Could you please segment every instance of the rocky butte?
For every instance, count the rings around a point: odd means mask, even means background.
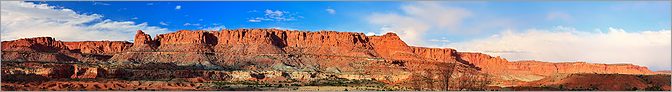
[[[367,36],[362,33],[327,31],[310,32],[306,31],[267,29],[236,29],[218,31],[182,30],[153,37],[138,30],[133,43],[122,41],[92,41],[70,42],[59,41],[49,37],[28,38],[2,42],[2,90],[312,90],[316,89],[329,90],[631,90],[635,88],[639,90],[670,90],[670,75],[653,72],[644,67],[630,64],[597,64],[580,62],[556,63],[537,61],[509,61],[503,58],[472,52],[461,52],[448,48],[432,48],[409,46],[393,33],[377,36]],[[634,86],[624,83],[613,86],[596,86],[562,79],[587,80],[584,78],[619,78],[640,83]],[[595,84],[615,80],[598,80]],[[659,82],[649,82],[655,79]],[[243,87],[234,85],[248,85]]]

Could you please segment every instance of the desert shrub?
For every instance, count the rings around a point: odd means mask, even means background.
[[[663,89],[659,86],[651,86],[646,88],[643,90],[650,91],[663,91]]]

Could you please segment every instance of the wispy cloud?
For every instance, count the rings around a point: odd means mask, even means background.
[[[226,28],[225,26],[216,26],[212,27],[204,28],[201,30],[207,30],[214,31],[218,31],[223,29],[227,29]]]
[[[177,10],[179,10],[183,7],[179,5],[178,5],[174,8]]]
[[[280,27],[271,27],[269,28],[274,29],[287,30],[298,30],[294,28]]]
[[[331,8],[328,8],[324,10],[326,11],[326,12],[330,14],[336,14],[336,10]]]
[[[287,21],[296,20],[296,19],[293,15],[292,16],[290,12],[286,11],[274,10],[276,11],[272,10],[264,10],[266,18],[270,18],[271,20],[282,21]]]
[[[263,10],[264,16],[262,17],[256,17],[250,18],[249,17],[248,22],[255,22],[272,21],[292,21],[296,20],[300,18],[302,18],[302,16],[298,16],[294,13],[286,11],[278,10],[272,10],[268,9],[264,11]],[[256,13],[256,10],[251,10],[254,12],[248,12],[251,13]]]
[[[259,19],[249,19],[248,22],[261,22],[261,20]]]
[[[158,23],[161,25],[168,26],[169,24],[162,21]]]
[[[107,6],[111,5],[111,4],[100,2],[94,2],[93,5],[102,5]]]
[[[201,24],[197,23],[184,23],[183,26],[201,26]]]
[[[433,42],[447,43],[450,43],[451,41],[444,37],[440,38],[442,39],[431,39],[428,41]]]
[[[458,27],[464,18],[471,16],[471,12],[461,8],[451,7],[447,7],[431,2],[421,2],[402,6],[403,14],[391,13],[374,13],[367,17],[369,22],[375,25],[383,26],[381,29],[381,33],[393,32],[398,34],[403,40],[411,45],[427,45],[423,37],[427,31],[431,28],[435,28],[448,29]],[[444,30],[438,30],[441,31],[446,31]]]
[[[46,4],[35,4],[30,2],[10,1],[2,1],[0,11],[2,20],[0,20],[2,32],[2,40],[13,40],[23,38],[49,36],[61,40],[132,40],[136,30],[142,30],[150,34],[155,34],[168,32],[168,29],[148,25],[147,23],[140,23],[138,24],[132,21],[116,21],[105,19],[104,20],[102,15],[94,14],[79,14],[70,9],[57,8]]]

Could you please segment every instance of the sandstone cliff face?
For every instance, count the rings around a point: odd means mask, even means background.
[[[183,30],[172,33],[158,35],[156,39],[152,39],[148,35],[141,31],[138,31],[133,48],[139,48],[131,51],[148,51],[169,52],[213,52],[224,53],[233,51],[238,52],[233,54],[282,54],[286,53],[309,54],[332,55],[359,56],[371,56],[372,52],[368,50],[372,47],[363,33],[354,33],[327,31],[315,32],[292,31],[288,31],[273,29],[239,29],[235,30],[209,31],[191,31]],[[146,47],[152,47],[151,49]]]
[[[158,44],[159,48],[158,49],[159,52],[212,52],[212,48],[209,48],[210,44],[206,43],[206,41],[213,43],[209,41],[215,41],[212,39],[212,35],[204,31],[188,31],[182,30],[177,32],[165,34],[161,34],[157,36],[155,40]],[[207,35],[211,36],[206,38],[206,34]]]
[[[590,73],[611,74],[652,74],[655,72],[649,71],[647,67],[634,65],[632,64],[597,64],[581,62],[572,62],[570,63],[555,63],[555,67],[556,66],[559,73]]]
[[[667,74],[672,75],[672,70],[662,70],[658,71],[654,71],[658,74]]]
[[[493,57],[485,54],[468,52],[459,52],[457,53],[457,57],[459,60],[463,60],[476,66],[481,68],[482,69],[481,71],[488,73],[505,73],[509,70],[505,70],[503,69],[507,69],[510,62],[509,62],[505,59],[498,57]]]
[[[209,63],[204,61],[229,61],[230,59],[220,57],[232,55],[286,54],[351,56],[400,60],[423,61],[457,62],[482,68],[483,72],[495,74],[517,73],[542,75],[546,76],[558,73],[612,73],[635,74],[647,74],[654,73],[644,67],[633,65],[625,65],[578,63],[552,63],[532,61],[518,62],[511,62],[502,58],[479,53],[459,52],[453,49],[444,49],[407,46],[395,33],[390,33],[380,36],[365,36],[361,33],[357,33],[326,31],[314,32],[291,31],[272,29],[238,29],[236,30],[208,31],[194,31],[182,30],[177,32],[159,35],[154,39],[140,30],[138,30],[133,44],[121,41],[95,41],[73,42],[61,42],[49,37],[42,37],[9,41],[3,41],[4,60],[51,61],[102,60],[107,58],[89,58],[68,52],[72,51],[83,53],[105,55],[114,55],[111,61],[164,61],[197,62],[207,64]],[[63,54],[43,53],[15,53],[10,51],[53,52],[63,52]],[[31,56],[38,56],[41,58],[31,58]],[[128,52],[130,53],[115,54],[115,53]]]
[[[414,50],[410,47],[397,36],[396,34],[392,33],[387,33],[387,34],[380,36],[371,36],[370,39],[372,43],[374,48],[373,49],[377,52],[379,56],[384,58],[399,59],[416,60],[420,57],[414,54]]]
[[[49,37],[35,37],[37,38],[32,38],[22,39],[10,41],[3,41],[2,44],[2,51],[20,51],[39,52],[57,52],[61,50],[67,49],[66,45],[63,43],[59,41],[57,41],[53,38]]]
[[[238,29],[240,30],[235,30],[227,31],[223,30],[218,32],[210,32],[215,36],[214,41],[216,44],[214,48],[215,52],[224,52],[222,53],[231,52],[237,52],[235,53],[228,53],[231,54],[244,54],[242,55],[249,54],[283,54],[286,52],[282,49],[286,43],[279,37],[283,34],[276,32],[272,32],[257,30]]]
[[[118,41],[96,41],[74,42],[67,42],[57,41],[53,38],[49,37],[38,37],[34,38],[30,38],[22,39],[11,41],[2,41],[2,61],[20,61],[53,62],[98,62],[107,60],[112,54],[120,52],[124,50],[131,45],[130,43]],[[82,55],[82,53],[89,54],[95,54],[93,55]]]
[[[533,74],[546,75],[550,75],[560,73],[570,74],[575,73],[588,73],[609,74],[655,74],[646,67],[629,64],[599,64],[580,62],[553,63],[534,61],[517,61],[519,62],[514,62],[509,65],[511,71],[527,71]]]
[[[136,33],[134,40],[134,42],[132,46],[128,51],[154,51],[154,48],[155,50],[157,44],[156,43],[151,37],[150,35],[146,34],[140,30],[139,29]]]
[[[79,52],[87,54],[96,54],[107,55],[111,55],[122,52],[132,46],[132,43],[127,42],[123,41],[84,41],[80,42],[64,42],[64,43],[68,48],[68,49],[72,51]]]
[[[435,48],[417,47],[410,47],[413,49],[413,53],[425,58],[433,59],[439,61],[446,61],[448,60],[453,61],[456,59],[456,55],[454,54],[458,53],[453,49],[443,48]]]
[[[407,46],[396,34],[391,33],[381,36],[366,36],[361,33],[357,33],[326,31],[315,32],[291,31],[272,29],[238,29],[236,30],[208,31],[190,31],[182,30],[177,32],[165,34],[159,34],[155,39],[147,41],[147,36],[142,32],[138,32],[135,42],[154,43],[152,50],[128,50],[123,53],[114,55],[109,61],[116,62],[125,62],[129,61],[142,62],[174,63],[178,66],[220,66],[224,69],[231,70],[244,70],[263,71],[304,72],[308,74],[291,74],[291,78],[299,77],[301,81],[307,76],[318,76],[308,78],[309,80],[338,76],[342,78],[357,79],[375,79],[387,83],[399,83],[408,82],[411,75],[422,76],[418,74],[440,78],[436,80],[456,80],[448,83],[460,83],[457,80],[464,81],[482,80],[483,75],[471,66],[465,66],[457,61],[454,56],[455,50],[451,49],[436,49]],[[459,77],[443,78],[447,76],[467,76],[467,75],[479,78],[463,78]],[[168,66],[151,66],[147,69],[161,69]],[[233,74],[230,76],[245,76],[250,74]],[[135,45],[131,48],[143,48],[142,45]],[[311,74],[315,71],[324,72]],[[244,79],[249,77],[240,77]]]
[[[49,37],[37,37],[35,38],[30,38],[22,39],[11,41],[2,41],[2,61],[35,61],[48,62],[71,61],[78,61],[71,56],[77,56],[77,53],[71,53],[67,50],[68,48],[63,42],[57,41],[53,38]]]
[[[334,55],[349,56],[368,57],[372,57],[373,51],[371,51],[371,45],[368,40],[366,36],[362,33],[340,32],[331,31],[309,32],[293,31],[289,31],[273,30],[276,31],[280,31],[279,34],[286,34],[284,35],[278,36],[283,40],[282,43],[287,43],[283,46],[286,52],[293,53],[301,53],[323,55]]]
[[[646,68],[646,67],[629,64],[597,64],[581,62],[575,62],[555,63],[535,61],[524,61],[510,62],[506,60],[499,57],[492,57],[488,55],[479,53],[458,53],[461,59],[472,63],[477,66],[482,68],[484,72],[495,74],[505,74],[509,73],[522,74],[533,74],[538,75],[549,76],[554,74],[565,73],[569,74],[574,73],[588,73],[611,74],[616,74],[614,73],[623,74],[655,74],[651,71]]]
[[[653,73],[645,67],[627,64],[595,64],[578,62],[566,63],[554,63],[534,61],[523,61],[511,62],[502,58],[479,53],[461,52],[448,48],[432,48],[408,46],[395,33],[390,33],[380,36],[366,36],[362,33],[323,31],[316,32],[294,31],[271,29],[238,29],[234,30],[208,31],[193,31],[183,30],[171,33],[157,35],[154,39],[138,29],[133,43],[118,41],[100,41],[66,42],[57,41],[49,37],[42,37],[2,42],[2,61],[34,61],[56,63],[61,67],[33,67],[39,70],[22,69],[23,65],[18,65],[14,68],[4,68],[3,62],[3,74],[29,74],[57,78],[100,78],[100,77],[141,79],[162,78],[200,78],[208,80],[244,80],[267,81],[293,79],[305,81],[336,77],[350,79],[371,79],[390,84],[398,84],[419,88],[442,89],[458,90],[465,87],[455,85],[459,84],[472,83],[471,88],[477,88],[488,84],[488,76],[520,77],[535,76],[545,77],[565,73],[593,73],[648,74]],[[111,66],[121,69],[112,69],[96,67],[85,67],[69,62],[63,65],[64,61],[72,61],[78,63],[87,63],[104,66],[109,62]],[[128,71],[124,69],[137,69],[132,71]],[[440,84],[434,81],[441,80]]]

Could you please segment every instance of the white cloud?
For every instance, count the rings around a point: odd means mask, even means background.
[[[531,29],[524,32],[515,32],[511,30],[486,38],[452,44],[445,46],[455,48],[461,51],[475,51],[497,56],[501,56],[510,60],[536,60],[556,62],[573,61],[582,61],[596,63],[629,63],[647,66],[654,70],[670,69],[671,43],[672,38],[670,30],[632,32],[630,32],[615,28],[609,28],[609,32],[595,32],[577,31],[573,28],[563,27],[559,27],[552,30],[547,30]]]
[[[102,5],[107,6],[111,5],[111,4],[100,2],[94,2],[93,5]]]
[[[224,26],[216,26],[214,27],[210,27],[202,29],[203,30],[209,30],[214,31],[212,30],[217,31],[224,29],[226,29],[226,27]]]
[[[264,11],[266,16],[277,17],[279,17],[284,16],[282,15],[289,12],[277,10],[273,11],[275,10],[266,10]]]
[[[162,21],[158,23],[161,25],[167,26],[168,24]]]
[[[271,20],[280,21],[287,21],[296,20],[296,18],[292,15],[290,15],[291,13],[287,11],[273,10],[264,10],[266,18],[270,18]]]
[[[408,15],[414,17],[419,20],[433,24],[438,27],[440,28],[451,27],[458,27],[462,20],[469,16],[471,16],[471,12],[461,8],[451,7],[442,6],[435,2],[422,2],[415,5],[410,5],[402,6],[402,10]]]
[[[374,14],[370,16],[369,21],[371,23],[380,25],[384,25],[381,29],[380,35],[381,34],[382,34],[390,32],[396,33],[400,36],[402,40],[412,45],[416,45],[421,44],[418,42],[421,42],[423,33],[429,29],[429,25],[425,23],[410,17],[402,16],[394,14]]]
[[[201,26],[201,24],[197,23],[184,23],[183,26]]]
[[[181,9],[183,7],[179,5],[178,5],[174,8],[177,10]]]
[[[271,21],[293,21],[298,19],[299,18],[304,18],[301,16],[296,17],[296,15],[297,14],[286,11],[276,10],[270,10],[268,9],[263,12],[264,14],[264,16],[262,17],[256,17],[248,19],[248,22],[254,22]],[[251,13],[256,13],[256,10],[252,10],[255,12],[248,12]]]
[[[432,42],[436,42],[445,43],[449,43],[452,41],[445,39],[447,38],[443,37],[440,39],[431,39],[428,41]]]
[[[150,34],[167,33],[167,29],[158,27],[150,26],[145,23],[136,24],[135,22],[129,21],[120,21],[104,20],[102,15],[92,14],[89,15],[85,14],[79,14],[70,9],[63,9],[45,4],[34,4],[29,2],[7,1],[2,1],[0,11],[2,21],[0,20],[2,32],[1,40],[12,40],[24,38],[48,36],[53,37],[59,40],[65,40],[69,41],[78,40],[132,40],[136,30],[142,30]]]
[[[248,20],[248,22],[261,22],[261,20],[255,19],[252,19]]]
[[[326,12],[330,14],[336,14],[336,10],[334,9],[328,8],[324,10],[326,11]]]
[[[132,17],[134,18],[130,18],[133,20],[140,19],[137,17]]]
[[[294,28],[281,27],[269,27],[272,29],[287,30],[298,30]]]
[[[458,27],[464,18],[471,16],[471,12],[461,8],[449,7],[442,6],[434,2],[421,2],[402,6],[403,14],[389,13],[381,14],[383,13],[374,13],[367,17],[368,21],[373,24],[378,25],[382,25],[381,33],[393,32],[398,34],[401,38],[403,40],[411,45],[427,45],[425,41],[422,37],[429,29],[433,28],[440,29],[444,29],[438,31],[448,31],[448,29],[454,29]]]

